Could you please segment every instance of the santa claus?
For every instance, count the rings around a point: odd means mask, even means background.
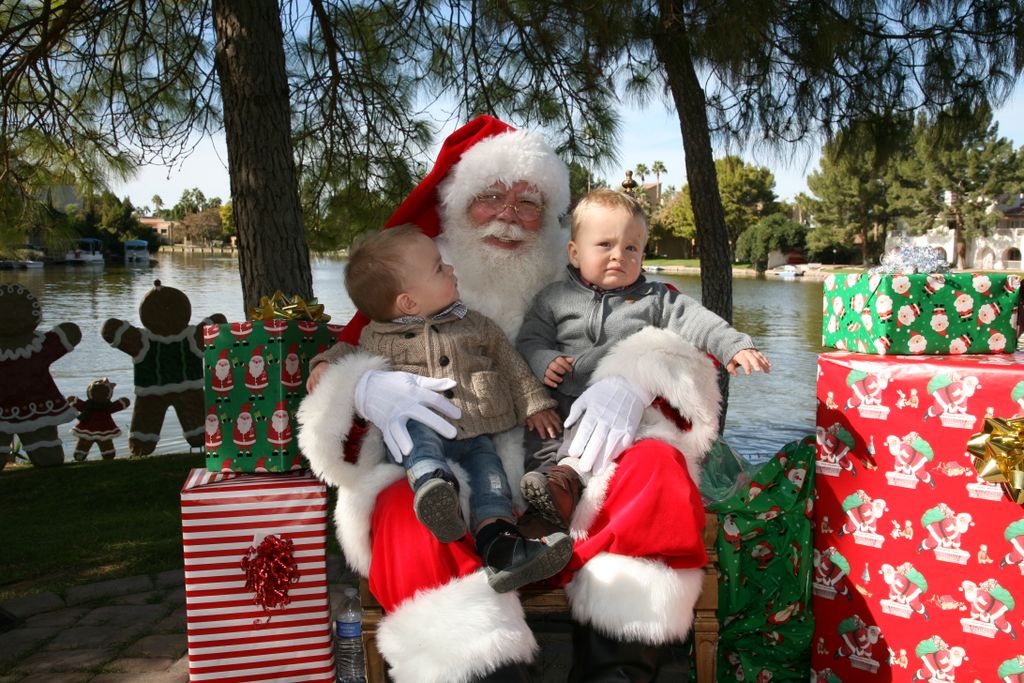
[[[210,376],[211,387],[216,395],[216,401],[228,400],[234,387],[233,375],[231,362],[228,357],[228,350],[224,349],[219,354],[212,368],[212,372]]]
[[[223,442],[220,419],[217,413],[217,405],[211,405],[205,420],[205,448],[208,453],[212,454],[216,452]]]
[[[714,366],[706,356],[670,333],[648,328],[623,341],[601,363],[587,392],[589,423],[578,438],[603,452],[596,461],[609,463],[596,472],[573,519],[574,553],[567,569],[552,580],[565,588],[577,626],[574,674],[580,681],[594,681],[619,671],[648,681],[656,676],[658,647],[687,636],[707,559],[701,539],[705,511],[696,484],[701,460],[716,438],[720,399]],[[299,410],[299,446],[320,478],[338,488],[335,527],[348,562],[365,577],[387,615],[380,624],[378,643],[396,682],[523,681],[538,648],[516,594],[491,591],[470,538],[442,545],[414,516],[411,490],[400,467],[384,459],[384,441],[395,445],[408,438],[404,423],[445,400],[433,380],[392,371],[382,358],[351,351],[335,364],[313,362],[310,384],[315,386]],[[392,216],[386,227],[412,222],[436,240],[446,262],[454,265],[465,305],[494,319],[512,339],[535,292],[564,272],[564,234],[558,222],[569,204],[568,168],[536,134],[516,130],[491,117],[479,117],[454,133],[444,142],[434,168]],[[523,472],[522,430],[515,429],[494,438],[510,481],[518,482]],[[527,221],[515,212],[517,198],[524,192],[544,198],[541,216]],[[640,396],[660,396],[693,426],[685,432],[659,408],[646,406]],[[347,327],[341,341],[354,345],[366,320],[358,315]],[[505,205],[497,209],[475,201],[484,192],[505,196]],[[617,408],[633,403],[636,411]]]
[[[287,402],[282,400],[278,402],[270,418],[267,429],[267,440],[273,447],[275,451],[285,451],[292,439],[292,431],[290,421],[290,416],[287,409]]]
[[[264,354],[264,346],[257,346],[253,351],[246,367],[246,371],[244,383],[247,390],[253,394],[259,393],[265,390],[269,383],[266,360]]]
[[[235,420],[235,426],[233,432],[233,442],[237,448],[240,455],[249,455],[256,441],[255,426],[250,403],[245,403],[242,407]]]
[[[281,383],[290,395],[296,393],[301,386],[302,382],[302,371],[301,362],[298,352],[298,344],[291,344],[282,361],[281,366]]]

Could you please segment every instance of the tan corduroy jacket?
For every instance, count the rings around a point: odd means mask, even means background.
[[[453,314],[439,319],[416,323],[370,322],[361,333],[358,350],[385,357],[392,363],[392,369],[437,378],[450,378],[457,382],[456,388],[442,393],[462,410],[462,418],[453,422],[458,428],[457,440],[501,432],[525,423],[526,418],[542,410],[556,407],[556,403],[497,325],[487,317],[470,310],[463,319]],[[358,349],[347,344],[338,344],[315,357],[315,361],[334,361]]]

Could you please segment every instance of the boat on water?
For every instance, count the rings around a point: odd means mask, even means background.
[[[126,265],[131,264],[139,264],[148,265],[150,262],[150,256],[148,248],[148,241],[139,239],[131,239],[124,242],[124,262]]]
[[[102,244],[99,239],[91,238],[80,238],[75,241],[73,248],[69,250],[59,262],[70,264],[81,264],[88,265],[92,264],[101,265],[104,263],[104,257],[102,251]]]
[[[785,265],[768,271],[770,274],[784,280],[793,280],[804,275],[803,271],[792,265]]]

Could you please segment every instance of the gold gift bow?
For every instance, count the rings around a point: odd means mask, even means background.
[[[967,449],[974,457],[974,466],[980,477],[986,481],[1001,484],[1007,496],[1017,504],[1024,504],[1024,418],[985,418],[982,432],[973,435],[968,442]]]
[[[251,320],[268,320],[273,319],[306,320],[325,323],[330,321],[330,316],[324,313],[324,306],[318,303],[315,297],[306,302],[301,296],[295,295],[290,299],[277,289],[270,297],[262,296],[258,305],[250,310],[249,316]]]

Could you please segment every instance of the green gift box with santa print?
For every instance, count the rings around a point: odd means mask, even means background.
[[[1018,309],[1020,297],[1020,276],[1013,274],[974,273],[919,273],[899,274],[864,273],[851,275],[831,274],[824,281],[822,341],[824,347],[881,355],[943,355],[1003,353],[1015,351],[1018,332]]]
[[[335,342],[335,334],[341,328],[321,321],[272,318],[268,319],[204,326],[205,402],[206,407],[205,434],[206,468],[212,471],[255,472],[284,472],[305,467],[295,439],[295,413],[306,392],[309,359]]]

